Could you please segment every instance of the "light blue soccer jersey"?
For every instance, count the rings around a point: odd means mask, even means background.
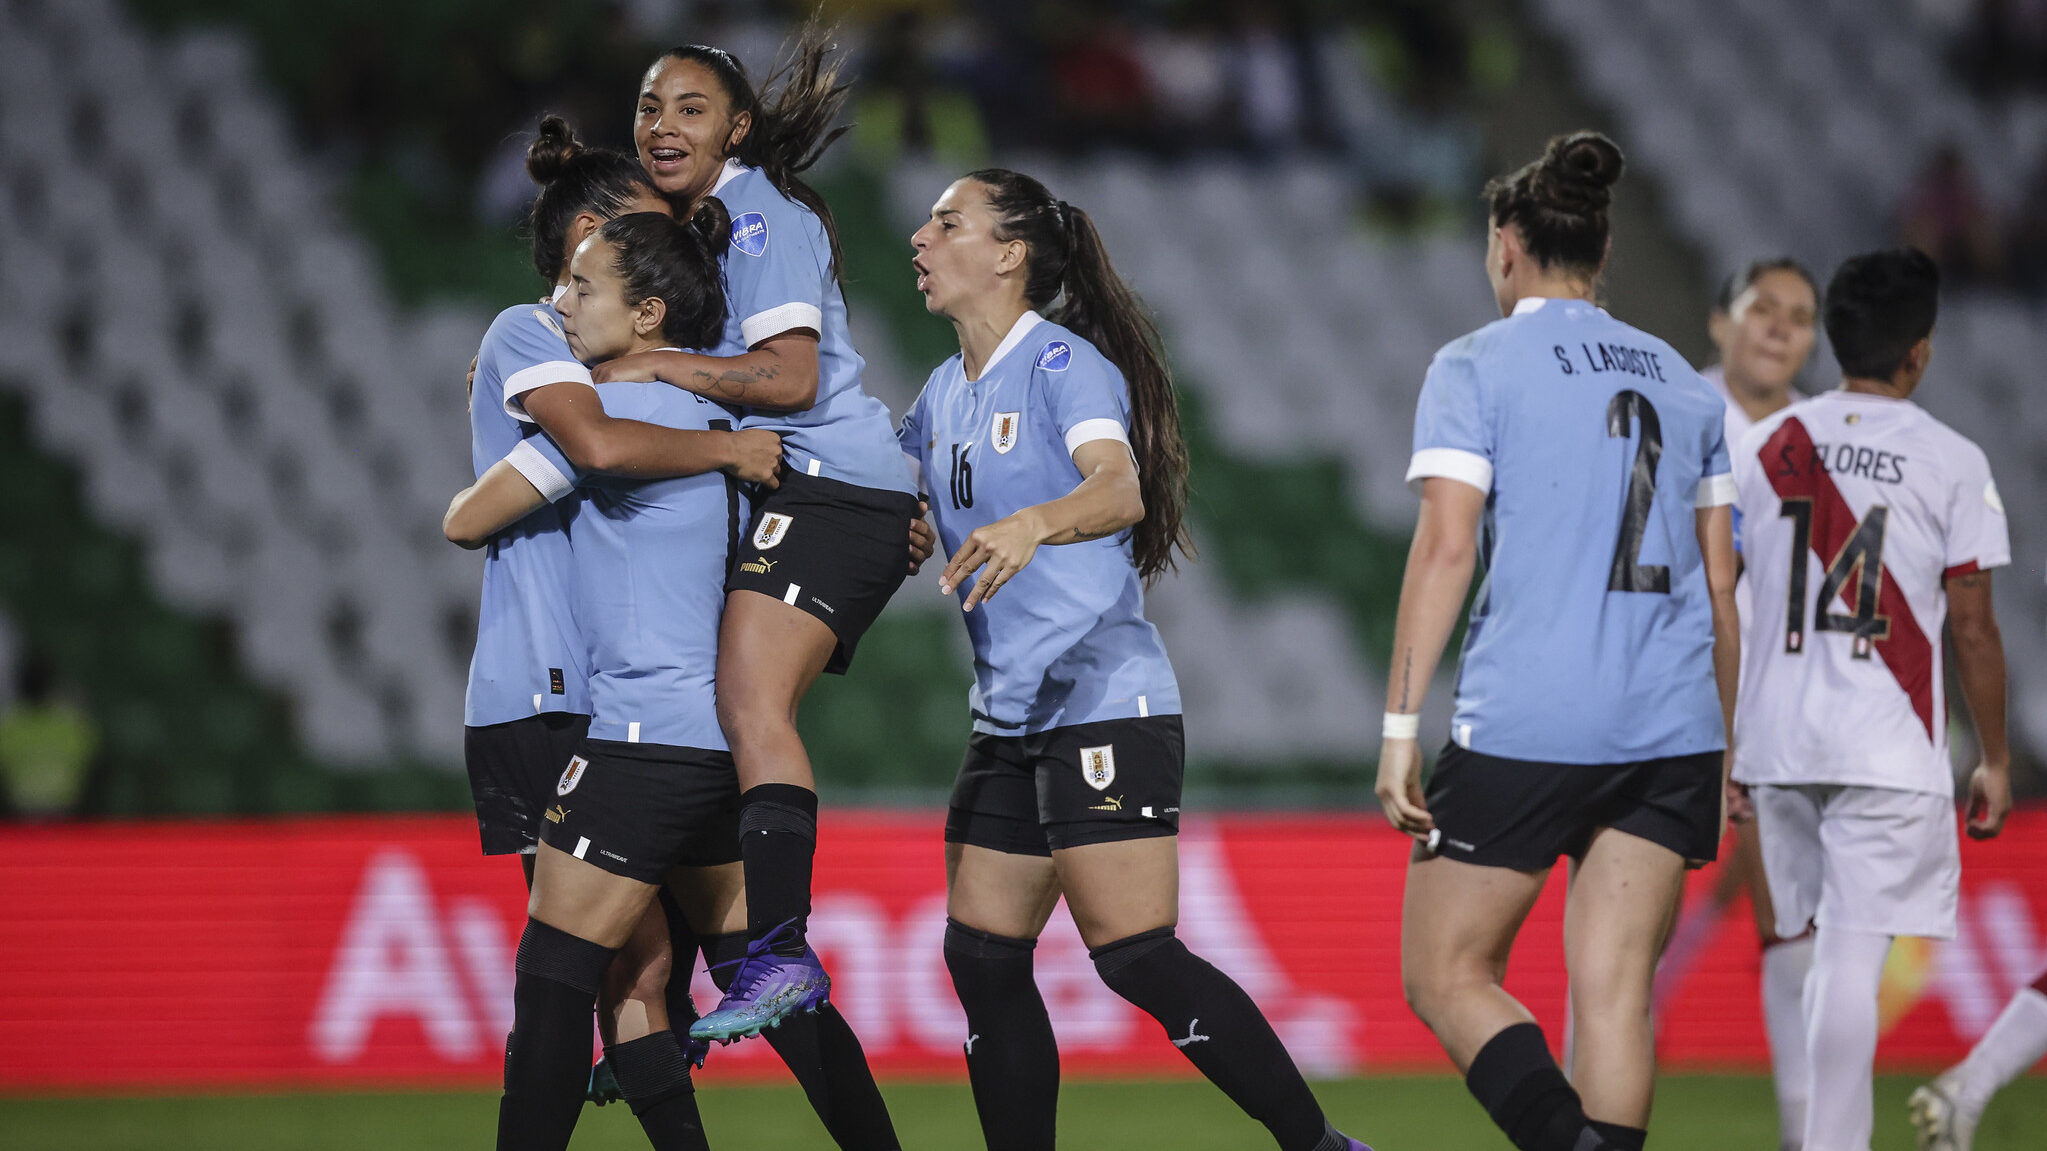
[[[995,351],[978,381],[968,382],[958,354],[935,369],[900,430],[902,451],[915,459],[944,551],[952,555],[971,531],[1031,506],[1066,496],[1083,479],[1071,456],[1078,445],[1102,438],[1128,443],[1130,412],[1126,381],[1094,346],[1066,329],[1027,311]],[[975,682],[969,696],[977,732],[1019,735],[1094,721],[1180,713],[1177,681],[1158,633],[1144,615],[1143,589],[1134,564],[1129,534],[1041,549],[997,596],[963,615],[974,652]]]
[[[732,216],[732,237],[723,255],[729,311],[723,342],[711,354],[730,358],[777,334],[802,327],[818,331],[819,377],[815,404],[803,412],[749,411],[743,426],[769,429],[781,435],[790,469],[864,487],[915,494],[896,443],[888,407],[865,392],[860,381],[864,362],[852,346],[843,294],[831,271],[831,245],[821,220],[809,209],[785,197],[761,171],[730,161],[713,190]]]
[[[728,748],[715,714],[715,670],[728,555],[739,526],[739,496],[721,472],[646,482],[599,476],[583,476],[573,544],[578,617],[588,642],[593,738],[723,751]],[[607,415],[689,430],[732,427],[732,412],[717,404],[659,382],[600,384],[597,389]]]
[[[1485,576],[1470,617],[1459,671],[1452,739],[1468,749],[1500,757],[1577,764],[1621,763],[1723,749],[1726,736],[1713,672],[1711,604],[1696,532],[1696,509],[1733,502],[1722,400],[1670,346],[1583,301],[1530,298],[1505,318],[1444,346],[1429,367],[1416,413],[1411,481],[1446,476],[1488,492],[1480,543]]]
[[[574,613],[573,566],[567,529],[576,512],[572,505],[550,505],[498,534],[487,546],[478,627],[465,703],[465,725],[476,727],[503,723],[544,712],[589,713],[588,666]],[[506,411],[505,397],[548,383],[591,378],[569,349],[557,314],[549,304],[526,304],[504,310],[490,326],[479,349],[470,406],[473,466],[477,477],[507,455],[545,492],[549,487],[545,473],[552,470],[557,487],[567,466],[550,440],[534,424],[517,420]]]

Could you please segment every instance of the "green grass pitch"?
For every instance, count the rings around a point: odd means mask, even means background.
[[[394,1093],[130,1098],[0,1098],[0,1144],[12,1151],[276,1151],[337,1151],[433,1149],[489,1146],[497,1105],[493,1093]],[[1072,1082],[1063,1089],[1060,1125],[1061,1148],[1072,1151],[1142,1148],[1211,1151],[1270,1148],[1266,1135],[1204,1082]],[[1316,1089],[1335,1122],[1384,1151],[1512,1151],[1455,1079],[1441,1076],[1393,1076],[1320,1083]],[[1658,1151],[1766,1150],[1777,1146],[1769,1083],[1761,1076],[1688,1075],[1667,1077],[1660,1085],[1651,1143]],[[830,1142],[794,1088],[706,1086],[700,1095],[713,1147],[747,1151],[829,1148]],[[896,1083],[885,1087],[906,1151],[969,1151],[980,1146],[970,1097],[964,1084]],[[2047,1144],[2047,1078],[2033,1077],[2012,1085],[1991,1105],[1976,1143],[1977,1151],[2034,1151]],[[575,1151],[638,1151],[647,1145],[624,1106],[585,1110],[573,1144]],[[1888,1077],[1878,1080],[1875,1151],[1909,1151],[1913,1142],[1903,1103],[1916,1078]]]

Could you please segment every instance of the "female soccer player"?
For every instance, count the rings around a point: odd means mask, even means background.
[[[1419,839],[1408,872],[1402,928],[1404,990],[1494,1120],[1523,1151],[1639,1149],[1645,1138],[1655,1071],[1650,984],[1688,863],[1713,859],[1723,824],[1727,738],[1738,664],[1728,464],[1720,401],[1666,343],[1614,320],[1592,302],[1608,249],[1607,207],[1624,158],[1604,135],[1581,133],[1552,140],[1542,158],[1486,188],[1491,220],[1486,267],[1503,319],[1446,345],[1432,362],[1419,399],[1410,480],[1420,482],[1423,499],[1400,601],[1376,794],[1393,824]],[[1553,1061],[1540,1027],[1500,985],[1514,939],[1559,856],[1574,860],[1564,935],[1576,1042],[1574,1088]],[[1423,794],[1416,717],[1481,553],[1488,569],[1467,629],[1450,743]]]
[[[1725,908],[1740,890],[1748,894],[1761,950],[1761,995],[1779,1114],[1781,1151],[1798,1151],[1802,1144],[1807,1087],[1801,995],[1814,947],[1810,931],[1791,938],[1778,936],[1758,838],[1745,810],[1736,809],[1733,849],[1703,904],[1685,911],[1673,932],[1657,974],[1656,1001],[1658,1012],[1680,984],[1684,973],[1710,943]],[[1758,422],[1794,402],[1794,385],[1816,342],[1819,289],[1810,272],[1792,256],[1778,256],[1754,260],[1724,281],[1709,316],[1709,332],[1719,360],[1700,372],[1726,402],[1725,433],[1730,456],[1739,449],[1744,434]],[[1746,620],[1753,607],[1746,579],[1737,583],[1736,608]],[[1734,525],[1739,540],[1742,510],[1736,506]]]
[[[936,369],[901,427],[901,443],[934,498],[937,532],[951,555],[940,590],[957,591],[975,656],[973,730],[947,818],[948,910],[945,956],[968,1021],[967,1064],[987,1146],[1004,1151],[1043,1151],[1054,1146],[1058,1051],[1030,961],[1036,938],[1063,894],[1105,984],[1163,1024],[1169,1040],[1289,1151],[1351,1151],[1364,1146],[1332,1128],[1272,1028],[1242,989],[1175,939],[1183,739],[1177,683],[1156,630],[1143,616],[1143,583],[1171,568],[1173,549],[1190,547],[1184,517],[1188,465],[1172,385],[1148,317],[1113,269],[1089,216],[1052,197],[1038,181],[1008,170],[979,170],[949,186],[913,239],[917,280],[928,310],[954,324],[962,352]],[[1054,320],[1040,313],[1062,299]]]
[[[772,99],[761,98],[734,57],[718,48],[692,44],[666,52],[646,72],[633,131],[640,158],[659,189],[688,209],[715,193],[734,219],[724,267],[732,311],[714,355],[675,351],[645,353],[605,366],[598,379],[653,378],[747,410],[744,426],[781,433],[786,453],[782,485],[758,500],[751,531],[732,575],[720,644],[717,704],[743,787],[743,844],[752,944],[719,1008],[694,1024],[692,1035],[730,1042],[825,1001],[830,981],[805,940],[818,809],[813,771],[794,723],[798,705],[821,672],[844,673],[860,639],[904,579],[903,532],[921,514],[884,405],[864,392],[839,285],[837,240],[828,207],[799,177],[842,130],[829,130],[845,97],[822,29],[808,25]]]

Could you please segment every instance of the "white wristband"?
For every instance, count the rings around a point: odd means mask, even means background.
[[[1420,720],[1419,714],[1407,714],[1388,712],[1383,717],[1382,738],[1387,739],[1398,739],[1411,740],[1418,739]]]

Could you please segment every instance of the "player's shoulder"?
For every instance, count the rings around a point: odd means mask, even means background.
[[[484,337],[484,347],[537,340],[549,343],[559,343],[566,351],[567,340],[558,315],[549,304],[537,301],[506,307],[495,316]]]
[[[1034,374],[1056,378],[1076,374],[1112,374],[1120,378],[1120,373],[1101,351],[1090,341],[1057,322],[1047,319],[1036,325],[1018,345],[1019,359],[1027,358]]]
[[[1979,464],[1987,468],[1987,455],[1977,442],[1912,401],[1905,401],[1902,405],[1915,434],[1925,438],[1943,459],[1972,464]]]
[[[758,259],[794,244],[809,248],[825,236],[822,222],[810,208],[784,194],[760,168],[743,168],[715,194],[724,205],[731,220],[730,245],[735,253]]]

